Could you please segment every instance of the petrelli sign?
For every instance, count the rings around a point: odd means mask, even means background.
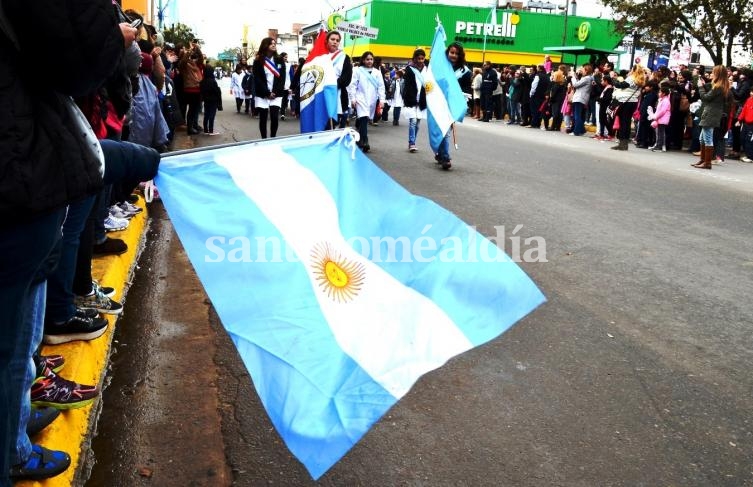
[[[456,21],[455,33],[458,34],[508,38],[514,38],[516,35],[517,26],[514,18],[515,14],[505,13],[502,16],[501,22],[496,24],[459,21]]]

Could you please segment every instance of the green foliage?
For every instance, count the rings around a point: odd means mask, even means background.
[[[192,40],[197,38],[197,36],[189,26],[181,23],[176,23],[165,29],[163,33],[166,42],[176,45],[180,44],[187,48]]]
[[[648,0],[637,2],[633,0],[601,0],[601,3],[615,11],[616,28],[623,33],[637,32],[657,41],[672,44],[674,48],[691,39],[697,40],[710,54],[715,64],[727,64],[731,62],[733,46],[750,46],[753,40],[753,3],[748,1],[724,0]]]

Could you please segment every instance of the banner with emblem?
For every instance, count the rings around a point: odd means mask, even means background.
[[[300,133],[307,133],[325,130],[330,120],[338,118],[338,105],[339,101],[337,87],[337,77],[332,58],[326,47],[326,31],[322,28],[319,32],[313,48],[301,70],[299,87],[300,105]]]
[[[501,250],[454,215],[429,200],[410,194],[355,148],[355,132],[338,130],[263,141],[163,158],[156,183],[171,220],[204,287],[249,372],[259,396],[281,438],[316,480],[326,472],[426,373],[440,367],[452,357],[495,338],[545,300],[530,278]]]

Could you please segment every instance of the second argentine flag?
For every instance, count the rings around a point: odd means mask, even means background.
[[[456,121],[462,121],[467,110],[467,103],[455,75],[454,70],[445,53],[446,45],[445,46],[446,36],[443,26],[440,22],[436,29],[430,53],[431,56],[427,71],[424,75],[424,82],[428,114],[429,139],[432,150],[436,153],[442,140],[450,129],[451,125]]]

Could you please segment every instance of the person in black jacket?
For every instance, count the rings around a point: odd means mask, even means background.
[[[124,44],[135,41],[136,31],[127,24],[119,24],[110,0],[79,0],[75,2],[29,2],[22,0],[2,0],[0,14],[0,104],[0,171],[0,317],[0,485],[10,485],[10,479],[46,478],[62,473],[70,463],[70,457],[63,452],[48,450],[29,442],[22,410],[28,415],[29,369],[32,354],[41,339],[43,322],[44,278],[54,264],[50,254],[59,239],[67,203],[92,195],[101,187],[103,170],[98,143],[91,145],[82,138],[78,112],[72,108],[67,97],[87,95],[97,89],[114,70],[122,55]],[[46,60],[48,68],[56,73],[55,83],[48,83],[48,78],[34,75],[40,53],[48,52],[55,45],[55,53]]]
[[[277,132],[282,101],[282,97],[286,96],[285,83],[286,75],[285,64],[282,58],[277,55],[277,47],[275,38],[267,37],[262,40],[252,67],[253,80],[255,94],[254,103],[259,115],[259,124],[260,134],[263,139],[267,139],[267,120],[269,116],[271,137],[275,137]]]
[[[481,92],[481,102],[483,117],[480,121],[485,122],[489,122],[492,116],[493,109],[492,100],[493,91],[498,87],[498,76],[496,71],[492,66],[491,62],[485,61],[483,65]]]
[[[595,138],[598,140],[613,140],[614,136],[613,120],[609,123],[607,112],[612,101],[614,88],[611,76],[607,75],[602,75],[601,82],[601,90],[598,103],[599,109],[599,117],[598,132]]]
[[[416,142],[420,126],[420,121],[427,118],[427,114],[426,91],[423,77],[428,67],[426,64],[426,54],[424,50],[419,48],[414,51],[411,63],[406,67],[404,76],[403,93],[404,108],[403,112],[409,121],[409,131],[408,136],[409,148],[409,152],[413,153],[417,152],[417,147]]]
[[[735,109],[734,115],[736,119],[739,115],[748,97],[751,87],[751,69],[742,69],[733,73],[733,84],[730,90],[734,99]],[[739,126],[733,124],[731,128],[732,136],[732,151],[729,155],[730,158],[739,158],[741,151],[741,131]]]
[[[550,85],[549,76],[546,72],[543,65],[538,65],[536,74],[533,79],[529,93],[530,99],[529,103],[532,117],[530,128],[535,128],[537,129],[541,127],[542,113],[540,109],[542,105],[547,98],[549,93]]]
[[[214,68],[207,64],[204,69],[204,76],[200,84],[200,91],[204,106],[204,111],[203,128],[204,134],[211,135],[220,135],[214,131],[214,122],[217,111],[222,111],[222,97],[221,90],[214,75]]]

